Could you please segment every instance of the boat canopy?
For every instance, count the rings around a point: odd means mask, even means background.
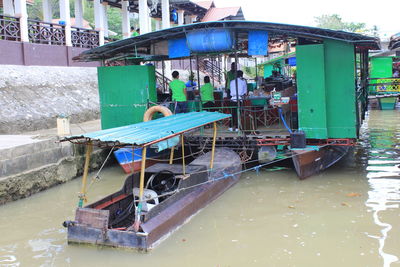
[[[217,112],[209,112],[204,111],[200,112],[181,113],[145,122],[119,127],[73,136],[65,137],[62,141],[69,141],[73,143],[83,144],[87,144],[91,143],[92,145],[102,147],[131,145],[138,147],[145,147],[176,136],[188,131],[198,128],[205,125],[231,117],[231,115]]]
[[[218,21],[214,22],[209,22],[197,23],[179,26],[161,30],[113,42],[85,51],[78,56],[73,60],[86,61],[99,61],[120,58],[134,57],[143,61],[154,61],[171,59],[168,54],[168,43],[175,40],[179,41],[190,35],[195,35],[200,31],[228,31],[239,43],[246,42],[249,38],[250,32],[267,32],[269,41],[279,41],[283,42],[292,41],[299,43],[300,39],[308,43],[319,42],[324,39],[328,39],[352,43],[358,48],[376,50],[380,49],[379,39],[359,34],[313,27],[284,24],[265,22],[243,21]],[[225,53],[234,50],[218,49],[215,47],[214,53]],[[191,48],[190,55],[199,54],[205,54],[198,50]],[[196,45],[202,45],[203,41],[198,41]],[[240,46],[236,46],[236,50],[240,50]],[[186,56],[175,57],[175,59],[184,57]]]

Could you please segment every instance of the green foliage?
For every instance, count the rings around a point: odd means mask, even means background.
[[[256,77],[256,68],[254,67],[245,66],[243,69],[244,73],[248,76],[252,78]]]
[[[349,32],[367,34],[377,36],[378,33],[378,29],[376,25],[371,29],[366,28],[366,24],[364,23],[352,22],[344,22],[338,14],[326,15],[327,14],[316,17],[315,16],[315,21],[317,25],[317,27],[335,30],[340,30]]]

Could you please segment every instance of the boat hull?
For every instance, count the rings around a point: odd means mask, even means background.
[[[328,168],[334,164],[346,155],[349,149],[349,146],[323,146],[316,150],[293,150],[294,155],[292,158],[295,169],[300,179],[304,179],[313,175],[317,174],[322,171]]]

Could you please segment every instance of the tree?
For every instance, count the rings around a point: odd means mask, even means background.
[[[344,22],[341,17],[337,14],[334,14],[330,15],[322,15],[314,18],[317,25],[317,27],[330,29],[335,30],[340,30],[357,33],[362,33],[367,34],[371,32],[371,30],[367,28],[365,23],[349,22]]]

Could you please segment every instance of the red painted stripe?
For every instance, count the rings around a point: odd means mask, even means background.
[[[119,195],[119,196],[108,201],[103,203],[96,206],[95,209],[103,209],[123,199],[127,197],[127,195],[125,194],[121,194],[123,195]]]

